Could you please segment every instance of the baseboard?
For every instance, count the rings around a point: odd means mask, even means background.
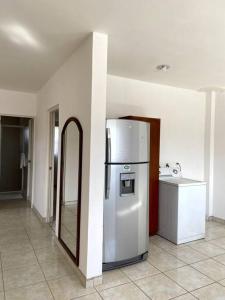
[[[39,219],[42,223],[47,223],[47,218],[42,217],[41,215],[34,205],[32,206],[32,210],[34,213]]]
[[[208,221],[213,221],[223,224],[225,224],[225,220],[223,219],[212,216],[211,215],[208,219]]]
[[[75,272],[78,276],[82,284],[85,288],[92,288],[97,285],[102,284],[102,276],[100,276],[88,279],[86,277],[77,266],[76,266],[67,253],[58,240],[56,240],[56,242],[59,248],[62,252],[74,270]]]

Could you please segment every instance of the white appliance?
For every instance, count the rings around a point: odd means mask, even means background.
[[[180,164],[177,163],[172,165],[168,164],[160,168],[159,187],[159,229],[158,234],[176,244],[180,244],[204,238],[205,236],[205,221],[206,199],[206,182],[203,182],[181,177],[181,169]],[[176,169],[179,172],[172,172]]]

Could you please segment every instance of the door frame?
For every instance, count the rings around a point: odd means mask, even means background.
[[[27,200],[29,201],[30,205],[30,207],[33,207],[34,184],[34,174],[35,170],[34,166],[35,148],[34,142],[35,143],[34,137],[35,133],[35,117],[33,116],[21,115],[1,114],[0,112],[0,156],[1,154],[1,117],[5,117],[3,116],[10,117],[21,118],[25,118],[29,119],[29,124],[31,124],[29,127],[29,143],[28,152],[29,150],[28,159],[30,161],[28,165],[28,169],[29,171],[27,175],[27,179],[29,183],[29,197],[28,194],[28,186],[27,189]],[[0,163],[1,165],[1,160]]]
[[[34,169],[33,165],[34,151],[34,120],[32,117],[29,121],[29,125],[28,126],[29,130],[29,134],[28,157],[28,165],[27,184],[27,200],[31,203],[32,203],[33,185],[33,173]]]
[[[49,127],[48,128],[49,132],[48,139],[48,162],[47,166],[48,170],[48,177],[47,198],[47,217],[46,219],[47,223],[51,223],[53,220],[53,205],[54,185],[54,134],[55,120],[55,116],[54,112],[59,111],[59,105],[56,105],[48,110]],[[58,185],[57,188],[57,197],[56,197],[58,200]],[[58,171],[57,173],[57,184],[58,182]],[[59,156],[58,158],[58,164],[59,162]]]

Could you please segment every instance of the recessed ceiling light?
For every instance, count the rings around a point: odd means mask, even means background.
[[[166,64],[163,64],[159,65],[155,68],[159,71],[161,71],[165,72],[169,70],[170,68],[170,66]]]
[[[39,48],[40,46],[39,42],[37,41],[28,29],[19,24],[9,24],[7,25],[2,27],[2,31],[4,31],[7,36],[12,42],[23,46],[23,45],[28,46],[35,48]]]

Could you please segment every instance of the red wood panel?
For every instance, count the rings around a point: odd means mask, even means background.
[[[126,116],[121,119],[126,119],[137,120],[146,122],[150,123],[151,128],[150,133],[150,158],[149,181],[149,235],[153,235],[157,233],[158,229],[158,220],[159,186],[159,166],[160,144],[160,119],[143,117],[139,116]]]

